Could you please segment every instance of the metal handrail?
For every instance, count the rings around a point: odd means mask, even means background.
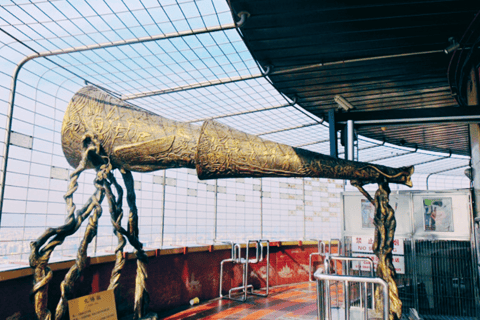
[[[340,256],[343,252],[344,253],[342,249],[342,242],[340,238],[331,238],[329,241],[329,251],[330,255]],[[332,254],[331,250],[332,248],[332,242],[334,242],[334,241],[338,242],[338,252],[336,254]]]
[[[325,273],[330,275],[330,261],[343,261],[347,262],[346,269],[345,268],[346,275],[350,275],[350,270],[348,262],[368,262],[370,269],[370,277],[374,278],[374,263],[372,259],[367,257],[359,257],[337,256],[327,255],[324,262],[325,264]],[[344,292],[345,312],[345,320],[350,320],[350,315],[349,311],[350,309],[350,295],[349,297],[350,286],[348,280],[345,284]],[[368,307],[367,302],[368,293],[366,284],[362,293],[364,295],[364,299],[360,299],[360,307],[362,307],[364,301],[366,309]],[[371,289],[373,298],[374,294],[374,286],[373,283]],[[375,309],[374,299],[372,299],[372,309]],[[327,292],[329,289],[327,287]],[[336,296],[338,293],[336,291]],[[338,302],[338,295],[337,300]]]
[[[263,239],[258,240],[249,240],[247,247],[248,248],[251,242],[255,242],[256,254],[256,259],[250,260],[248,258],[249,256],[248,249],[246,253],[246,258],[247,262],[246,267],[245,274],[248,275],[248,263],[258,263],[263,261],[263,243],[265,243],[267,248],[266,259],[267,259],[266,264],[266,286],[265,293],[261,293],[255,292],[252,287],[251,294],[254,295],[263,297],[267,297],[269,294],[269,273],[270,265],[269,240]],[[245,297],[246,295],[246,289],[245,291]]]
[[[264,297],[267,297],[269,293],[269,269],[270,265],[269,250],[269,240],[261,239],[259,240],[248,240],[246,244],[246,253],[245,258],[241,258],[241,250],[242,244],[227,240],[220,241],[231,245],[231,258],[222,260],[220,267],[219,297],[242,302],[247,300],[248,289],[251,290],[250,294]],[[253,285],[248,285],[248,264],[255,264],[263,261],[263,247],[265,243],[267,250],[267,260],[266,283],[266,289],[264,294],[262,293],[254,292]],[[222,294],[223,274],[223,267],[225,262],[231,262],[235,264],[242,264],[243,269],[242,276],[242,286],[231,288],[227,297]],[[249,249],[251,243],[255,243],[255,258],[249,260]],[[242,290],[243,290],[243,295],[239,298],[232,298],[232,292]]]
[[[215,238],[214,242],[217,243],[222,243],[227,244],[231,246],[231,258],[232,260],[236,260],[235,246],[235,242],[231,240],[216,240]]]
[[[309,281],[311,282],[315,281],[312,278],[312,266],[313,268],[312,261],[312,256],[316,256],[316,255],[320,256],[324,256],[326,253],[326,249],[325,242],[322,241],[324,240],[312,239],[310,240],[314,241],[318,241],[318,245],[317,243],[318,248],[318,252],[314,252],[309,255]]]
[[[315,239],[309,239],[312,241],[318,241],[318,252],[311,253],[309,256],[309,281],[311,282],[315,281],[312,278],[312,257],[315,256],[323,256],[327,255],[325,242],[323,240]],[[338,252],[334,256],[338,256],[342,253],[344,253],[342,249],[342,243],[341,239],[337,238],[333,238],[329,240],[329,254],[332,255],[331,250],[332,246],[332,242],[337,241],[338,243]]]
[[[317,282],[317,319],[322,320],[331,320],[331,309],[329,293],[327,292],[329,287],[329,281],[338,281],[344,283],[344,291],[347,285],[351,282],[363,283],[365,288],[367,283],[378,284],[383,287],[383,320],[389,320],[389,308],[388,285],[383,279],[379,278],[363,277],[359,276],[337,275],[323,274],[317,271],[313,274]],[[364,314],[364,319],[368,320],[368,309],[365,303]]]

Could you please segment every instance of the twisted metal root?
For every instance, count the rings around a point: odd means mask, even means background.
[[[148,277],[146,267],[148,260],[147,256],[143,250],[143,246],[138,237],[139,232],[138,225],[138,214],[135,202],[136,200],[134,188],[134,182],[133,177],[130,171],[121,171],[127,191],[127,200],[130,210],[128,225],[128,233],[127,237],[132,246],[136,249],[135,253],[137,258],[137,267],[134,308],[134,320],[141,319],[145,315],[149,300],[149,295],[146,286],[146,280]]]
[[[37,316],[40,319],[51,320],[51,312],[47,309],[48,295],[48,284],[53,277],[53,273],[49,267],[41,267],[35,268],[34,279],[34,287],[31,293],[35,295],[35,300],[34,305]]]
[[[123,217],[122,202],[123,190],[114,177],[110,172],[105,188],[109,205],[112,225],[114,226],[114,232],[118,239],[118,245],[116,249],[116,263],[111,275],[110,283],[108,289],[114,289],[118,286],[118,282],[125,263],[123,252],[126,243],[124,238],[127,238],[131,245],[136,249],[135,253],[137,257],[137,269],[134,314],[134,319],[159,319],[155,313],[145,315],[149,300],[149,296],[146,287],[147,272],[146,267],[148,260],[147,256],[143,250],[143,246],[138,237],[139,232],[138,225],[138,214],[135,202],[134,181],[130,171],[121,171],[127,191],[127,200],[130,210],[128,227],[128,231],[121,226],[121,221]],[[116,200],[111,188],[112,183],[115,186],[118,196]]]
[[[373,247],[373,251],[379,259],[376,273],[378,277],[382,278],[388,283],[389,287],[390,313],[389,320],[397,320],[401,318],[402,312],[402,303],[398,295],[398,289],[394,279],[396,275],[395,269],[393,265],[393,258],[392,254],[393,248],[394,235],[396,227],[396,222],[393,208],[389,204],[390,189],[387,182],[378,183],[379,187],[375,194],[375,209],[376,209],[374,221],[375,227],[375,235]],[[375,292],[375,301],[380,302],[382,294],[378,286]],[[383,304],[377,303],[377,310],[381,310]]]
[[[68,305],[68,300],[71,296],[74,284],[86,267],[88,246],[96,235],[99,219],[102,213],[101,203],[106,193],[112,222],[114,228],[114,232],[118,239],[118,245],[116,249],[116,262],[110,280],[109,289],[115,289],[118,285],[118,281],[125,263],[123,252],[127,239],[134,248],[137,259],[137,268],[135,298],[134,319],[157,319],[156,313],[145,315],[149,297],[146,287],[147,272],[146,267],[148,260],[138,236],[138,214],[135,202],[134,181],[130,171],[122,171],[127,191],[127,200],[130,210],[128,226],[128,231],[121,227],[121,222],[123,215],[122,206],[123,190],[116,180],[111,172],[112,168],[107,157],[105,163],[98,168],[95,181],[96,191],[80,210],[75,211],[76,207],[73,201],[73,194],[78,188],[78,179],[80,175],[89,165],[90,156],[105,160],[101,155],[98,141],[93,136],[84,136],[85,149],[80,162],[75,171],[71,174],[69,188],[64,197],[66,202],[68,215],[65,224],[57,228],[49,228],[35,241],[31,243],[30,265],[34,270],[34,287],[32,292],[35,302],[35,309],[37,316],[40,320],[52,320],[52,313],[47,309],[48,297],[48,286],[53,274],[47,265],[53,250],[64,242],[65,238],[76,232],[84,221],[93,212],[78,250],[76,262],[70,269],[61,284],[61,297],[56,309],[55,319],[61,319],[65,316]],[[116,189],[119,198],[116,199],[111,189],[112,183]]]
[[[389,293],[390,309],[389,320],[396,320],[401,318],[402,310],[402,303],[398,295],[398,288],[394,279],[396,275],[395,269],[393,265],[393,254],[392,256],[394,236],[396,226],[396,222],[393,208],[389,204],[390,189],[386,177],[383,180],[378,182],[378,189],[373,197],[363,188],[363,184],[358,181],[352,180],[351,184],[359,189],[359,190],[375,207],[375,216],[374,220],[375,230],[373,250],[379,261],[377,268],[376,275],[386,281],[389,286]],[[377,287],[375,291],[376,311],[381,313],[383,309],[382,295],[381,288]]]
[[[94,208],[94,203],[99,201],[95,199],[100,199],[101,195],[98,190],[94,193],[83,207],[79,210],[75,212],[76,207],[73,201],[73,193],[78,189],[78,178],[83,171],[87,168],[87,164],[90,153],[98,150],[98,146],[90,144],[83,152],[81,161],[70,177],[69,189],[64,197],[67,205],[67,216],[65,224],[56,228],[49,228],[35,241],[30,244],[31,251],[29,259],[30,266],[34,269],[34,286],[31,293],[34,299],[35,311],[39,319],[44,320],[50,320],[52,316],[47,307],[48,297],[48,285],[53,275],[48,265],[51,254],[56,247],[64,242],[65,238],[75,233]]]
[[[96,235],[97,234],[98,220],[101,216],[102,212],[101,204],[105,193],[103,184],[112,168],[110,164],[106,164],[101,166],[94,181],[94,185],[100,195],[99,199],[93,197],[92,202],[94,213],[90,218],[85,233],[78,250],[76,262],[69,270],[60,286],[61,292],[61,297],[57,305],[55,319],[62,319],[65,315],[68,309],[68,301],[71,297],[74,284],[78,279],[85,268],[87,264],[87,252],[88,246]]]
[[[111,221],[114,228],[114,234],[117,236],[118,244],[115,250],[116,259],[114,267],[112,271],[109,285],[108,290],[114,290],[117,288],[121,273],[125,264],[125,260],[123,254],[123,250],[126,244],[124,234],[128,233],[121,227],[121,221],[123,217],[122,203],[123,195],[123,190],[116,180],[113,174],[111,172],[108,178],[109,182],[105,185],[106,189],[106,193],[110,211]],[[111,188],[111,184],[113,184],[117,192],[118,197],[116,200]]]

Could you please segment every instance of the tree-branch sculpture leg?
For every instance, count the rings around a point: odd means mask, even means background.
[[[396,222],[393,208],[389,204],[390,189],[387,180],[378,181],[378,188],[373,199],[365,190],[359,181],[352,181],[351,184],[359,189],[359,190],[375,207],[375,215],[374,220],[375,230],[373,250],[379,261],[377,268],[376,275],[384,280],[388,283],[389,287],[390,312],[389,317],[390,320],[396,320],[401,318],[402,310],[402,303],[398,295],[398,288],[394,279],[396,275],[393,263],[393,254],[392,256],[394,236],[396,226]],[[375,294],[376,307],[378,312],[381,312],[383,307],[381,288],[377,287]]]
[[[79,247],[75,264],[70,268],[60,286],[61,292],[61,297],[56,309],[55,319],[63,319],[68,309],[68,299],[70,299],[72,295],[73,286],[78,279],[85,268],[87,263],[87,252],[88,246],[96,235],[97,234],[98,220],[101,216],[102,212],[101,201],[103,200],[104,190],[104,183],[111,169],[111,164],[105,164],[100,167],[100,170],[97,170],[97,175],[94,181],[94,185],[101,195],[100,199],[92,198],[93,208],[94,212],[91,216],[83,238]]]
[[[378,183],[379,187],[375,194],[375,216],[374,220],[375,228],[375,234],[373,248],[375,254],[379,260],[376,275],[388,283],[389,287],[390,313],[389,320],[396,320],[401,318],[402,310],[402,303],[398,295],[398,288],[394,279],[396,275],[395,269],[393,265],[393,257],[392,253],[394,244],[394,235],[396,227],[396,222],[393,208],[389,204],[390,189],[387,182]],[[375,301],[380,301],[382,295],[378,286],[375,293]],[[382,304],[377,303],[377,309]]]
[[[130,210],[128,225],[128,239],[132,246],[136,249],[135,253],[137,257],[137,268],[136,281],[135,296],[134,319],[141,319],[145,314],[149,301],[149,295],[146,288],[146,280],[148,276],[147,273],[146,266],[148,262],[148,258],[143,249],[143,246],[138,237],[139,232],[138,225],[138,214],[136,204],[136,200],[134,188],[134,180],[130,171],[121,171],[127,191],[127,200]],[[156,319],[156,315],[153,314],[148,316]]]
[[[122,204],[123,200],[123,191],[122,187],[118,184],[113,174],[111,172],[108,179],[110,181],[106,185],[106,191],[107,199],[109,204],[111,219],[112,224],[114,228],[114,234],[117,236],[118,244],[115,250],[116,259],[114,267],[112,271],[109,285],[108,290],[114,290],[117,288],[119,279],[122,271],[125,264],[125,259],[123,254],[123,250],[126,244],[126,241],[124,235],[127,232],[121,227],[121,223],[123,216]],[[118,197],[116,201],[113,194],[110,185],[112,184],[115,186]]]
[[[29,259],[30,265],[34,270],[34,286],[31,294],[34,296],[35,311],[39,320],[51,320],[51,312],[47,309],[48,297],[48,285],[52,277],[52,272],[48,266],[49,259],[56,246],[60,245],[64,242],[65,238],[76,232],[84,220],[89,216],[96,204],[103,199],[103,190],[97,189],[84,206],[80,210],[75,211],[76,207],[73,201],[73,195],[78,187],[78,178],[83,171],[88,167],[87,164],[91,152],[98,152],[99,148],[94,139],[92,139],[93,144],[89,144],[83,151],[81,160],[78,166],[71,175],[70,179],[69,188],[64,197],[67,205],[67,216],[65,224],[56,228],[49,228],[35,241],[30,244],[31,252]]]

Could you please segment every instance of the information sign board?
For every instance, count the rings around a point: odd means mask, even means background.
[[[100,292],[74,299],[68,301],[70,320],[117,320],[117,316],[115,303],[115,299],[113,290],[109,290]]]

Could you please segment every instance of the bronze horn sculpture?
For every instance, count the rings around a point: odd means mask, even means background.
[[[51,312],[47,309],[48,287],[52,274],[47,262],[56,246],[62,244],[65,238],[77,231],[83,221],[91,217],[79,249],[75,265],[70,269],[61,285],[61,298],[56,310],[55,319],[61,319],[66,315],[67,301],[72,295],[72,287],[86,265],[86,251],[89,243],[96,234],[97,223],[102,211],[100,204],[105,196],[108,201],[112,223],[119,242],[116,251],[116,263],[111,277],[109,289],[115,289],[124,264],[123,248],[127,239],[135,249],[137,257],[137,270],[134,319],[156,318],[155,314],[145,316],[145,309],[148,302],[148,294],[146,290],[146,256],[138,239],[138,218],[131,171],[148,172],[161,169],[182,167],[195,168],[199,179],[250,177],[315,177],[351,180],[371,201],[376,202],[361,187],[368,183],[377,183],[389,191],[388,182],[411,186],[413,167],[395,168],[333,158],[325,155],[269,141],[234,129],[214,121],[205,121],[202,127],[167,119],[148,111],[135,107],[92,86],[87,86],[78,91],[72,98],[65,112],[61,133],[63,150],[67,160],[74,169],[65,199],[67,203],[67,216],[65,224],[57,228],[49,228],[35,241],[31,243],[30,265],[34,270],[34,287],[35,309],[39,319],[51,319]],[[77,188],[77,180],[82,171],[90,168],[97,169],[97,176],[94,182],[96,191],[82,208],[77,211],[73,200],[73,194]],[[120,169],[127,191],[127,202],[130,209],[128,229],[121,227],[123,191],[112,173],[114,169]],[[112,185],[116,191],[117,197],[112,190]],[[388,199],[388,193],[382,199]],[[377,211],[385,207],[384,203]]]
[[[83,147],[91,137],[97,139],[102,149],[100,153],[109,158],[113,168],[142,172],[181,167],[196,168],[199,179],[250,177],[316,177],[354,180],[361,184],[377,182],[380,177],[384,177],[390,182],[411,186],[412,167],[398,169],[365,163],[333,158],[325,155],[269,141],[234,129],[214,121],[206,121],[202,127],[167,119],[150,112],[130,106],[124,102],[94,87],[85,87],[75,94],[66,111],[62,127],[62,146],[66,157],[71,167],[77,167],[80,161]],[[91,168],[95,167],[96,163],[90,163]]]

